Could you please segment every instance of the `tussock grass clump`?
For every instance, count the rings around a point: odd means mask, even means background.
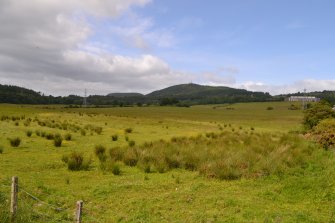
[[[55,135],[51,133],[47,133],[45,136],[46,139],[49,140],[53,140],[55,137]]]
[[[118,140],[118,136],[119,135],[115,134],[113,135],[112,136],[112,141],[117,141]]]
[[[102,132],[102,127],[96,127],[94,128],[94,132],[95,132],[100,135]]]
[[[242,177],[248,178],[259,177],[274,174],[281,174],[292,168],[304,168],[311,159],[313,152],[318,150],[314,146],[305,141],[299,135],[259,133],[250,134],[242,132],[233,133],[229,131],[225,131],[220,133],[209,133],[204,136],[190,137],[173,137],[170,142],[163,141],[155,142],[150,145],[146,145],[122,148],[118,150],[110,151],[111,157],[121,159],[127,166],[137,166],[147,172],[165,172],[172,169],[181,168],[193,171],[197,171],[202,175],[212,178],[228,180],[238,179]]]
[[[100,161],[101,162],[105,162],[107,158],[106,153],[106,149],[105,147],[101,145],[97,145],[96,147],[95,145],[95,154],[98,158]]]
[[[71,141],[72,139],[72,135],[69,133],[68,133],[64,135],[64,139],[67,141]]]
[[[132,133],[133,131],[133,129],[131,128],[127,128],[123,131],[125,131],[125,133]]]
[[[85,170],[89,170],[90,166],[92,162],[91,159],[84,158],[83,153],[73,152],[71,154],[67,155],[63,155],[62,160],[63,162],[67,164],[68,170],[75,171]]]
[[[83,137],[84,135],[85,137],[86,133],[85,129],[81,129],[80,132]]]
[[[134,144],[136,144],[134,140],[130,140],[128,143],[129,146],[132,147],[136,145]]]
[[[27,130],[26,133],[27,136],[30,137],[31,137],[33,132],[31,130]]]
[[[2,154],[4,150],[3,146],[0,145],[0,154]]]
[[[63,139],[60,135],[56,135],[53,140],[54,140],[54,146],[57,147],[61,147]]]
[[[21,141],[22,140],[18,137],[14,137],[16,138],[9,138],[10,144],[12,147],[18,147],[20,145]]]

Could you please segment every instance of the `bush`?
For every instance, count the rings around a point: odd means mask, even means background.
[[[133,129],[131,128],[127,128],[123,131],[125,131],[125,133],[132,133]]]
[[[31,130],[27,130],[26,133],[27,136],[30,137],[31,137],[31,136],[33,132]]]
[[[112,141],[117,141],[118,140],[118,136],[119,135],[115,134],[113,135],[112,136]]]
[[[55,137],[54,138],[54,143],[55,147],[61,147],[62,143],[62,139],[63,140],[61,136],[57,136]]]
[[[9,139],[10,143],[11,146],[14,147],[18,147],[20,145],[21,141],[22,140],[18,137],[14,137],[16,138],[11,138]]]
[[[270,106],[265,109],[267,110],[274,110],[274,108]]]
[[[324,102],[319,102],[310,108],[305,111],[303,123],[307,130],[314,128],[313,127],[317,125],[318,125],[319,122],[324,119],[335,117],[335,113],[332,109],[332,108],[328,103]]]
[[[312,133],[311,133],[313,137],[322,147],[326,149],[330,149],[335,148],[335,119],[327,119],[320,121],[320,123],[318,125],[313,128]]]
[[[4,150],[3,146],[0,145],[0,154],[2,154]]]
[[[68,133],[64,135],[64,139],[67,141],[71,141],[72,139],[72,135],[69,133]]]
[[[88,170],[89,169],[91,164],[91,160],[89,159],[85,159],[83,155],[83,154],[77,152],[73,152],[69,155],[63,155],[62,160],[64,162],[67,164],[69,170],[74,171],[84,170]]]

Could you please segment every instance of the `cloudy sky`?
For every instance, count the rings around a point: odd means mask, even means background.
[[[321,90],[335,90],[335,46],[334,15],[335,1],[329,0],[159,0],[0,0],[0,83],[22,86],[53,95],[83,94],[85,88],[92,94],[105,94],[113,92],[137,92],[146,93],[171,85],[191,82],[200,84],[229,86],[256,91],[265,91],[274,94],[302,91],[305,87],[308,91]]]

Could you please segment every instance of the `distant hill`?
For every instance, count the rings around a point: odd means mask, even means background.
[[[186,105],[203,104],[226,103],[244,102],[263,101],[273,100],[272,96],[267,93],[259,92],[253,92],[245,90],[226,87],[205,86],[196,84],[182,84],[173,86],[144,95],[139,93],[112,93],[105,96],[99,95],[90,95],[87,100],[90,105],[129,105],[138,104],[136,105],[147,104],[174,105]],[[0,103],[29,104],[66,104],[81,105],[83,101],[82,97],[74,95],[63,97],[46,96],[38,92],[28,89],[20,87],[7,85],[0,85]]]
[[[179,101],[185,102],[193,104],[202,104],[225,103],[243,102],[260,101],[267,101],[272,100],[272,96],[270,94],[261,92],[253,92],[241,89],[238,89],[220,86],[207,86],[195,84],[182,84],[173,86],[147,94],[146,97],[153,99],[173,98]]]

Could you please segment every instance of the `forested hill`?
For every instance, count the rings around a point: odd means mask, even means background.
[[[184,103],[197,104],[204,104],[225,103],[248,102],[264,101],[268,101],[272,100],[272,96],[268,93],[258,92],[253,92],[241,89],[236,89],[227,87],[219,86],[207,86],[195,84],[182,84],[173,86],[157,91],[155,91],[145,96],[153,100],[161,100],[165,98],[175,99]]]

